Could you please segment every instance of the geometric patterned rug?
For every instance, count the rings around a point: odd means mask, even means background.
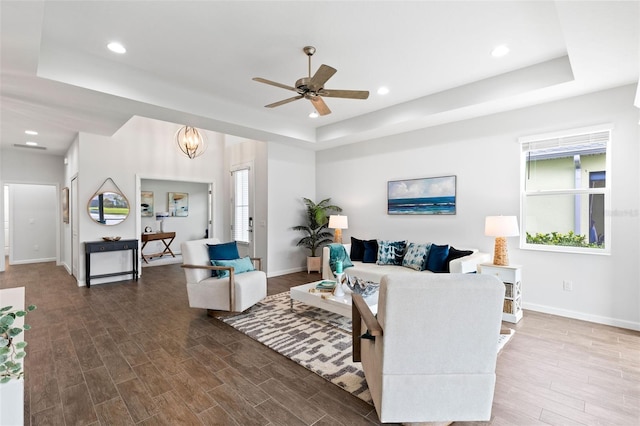
[[[294,301],[294,312],[291,312],[289,292],[284,292],[266,298],[243,313],[234,316],[220,317],[219,319],[245,334],[349,392],[372,405],[371,396],[360,363],[352,363],[351,336],[351,319]],[[500,335],[499,352],[513,334],[509,335]]]

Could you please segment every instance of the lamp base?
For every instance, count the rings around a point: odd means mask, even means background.
[[[342,230],[338,228],[334,230],[334,243],[338,243],[342,244]]]
[[[493,264],[501,266],[508,266],[509,263],[507,246],[507,242],[505,237],[496,237],[495,240],[494,253],[494,257]]]

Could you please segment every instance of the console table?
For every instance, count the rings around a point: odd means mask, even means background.
[[[173,241],[176,235],[176,232],[157,232],[155,233],[146,233],[142,234],[141,239],[143,243],[141,248],[142,258],[146,264],[148,260],[154,257],[161,257],[166,254],[170,254],[173,258],[175,255],[170,248],[170,245]],[[160,241],[164,244],[164,248],[162,252],[151,254],[145,255],[143,251],[145,247],[149,241]]]
[[[86,286],[90,288],[90,280],[93,278],[100,278],[131,274],[133,279],[137,281],[138,277],[138,240],[132,240],[106,241],[85,242],[85,276]],[[90,269],[91,265],[91,255],[94,253],[100,253],[118,251],[125,251],[130,249],[132,252],[132,270],[96,275],[91,275]]]

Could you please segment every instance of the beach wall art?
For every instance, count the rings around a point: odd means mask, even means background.
[[[393,215],[456,215],[456,175],[450,176],[433,177],[402,180],[388,181],[388,214]]]

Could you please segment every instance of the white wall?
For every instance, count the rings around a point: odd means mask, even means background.
[[[139,239],[143,229],[140,225],[138,206],[134,204],[137,197],[136,176],[147,179],[164,179],[168,180],[213,183],[215,198],[223,199],[228,191],[224,186],[224,135],[213,132],[204,131],[208,141],[208,148],[203,155],[194,159],[190,159],[180,152],[174,141],[174,135],[181,125],[138,117],[134,117],[111,137],[83,133],[79,134],[78,159],[78,188],[80,260],[79,265],[79,285],[84,285],[84,256],[83,243],[87,241],[99,241],[103,236],[117,235],[125,239]],[[106,178],[111,178],[135,208],[131,215],[121,224],[107,227],[91,220],[88,214],[84,214],[86,203],[101,186]],[[92,256],[92,274],[122,271],[131,268],[130,252],[114,252]],[[222,221],[214,220],[212,237],[222,238],[223,231],[227,225]],[[213,214],[214,218],[223,217],[223,204],[216,199]],[[92,285],[107,281],[118,280],[116,277],[103,280],[92,280]],[[113,189],[109,182],[106,189]],[[128,276],[123,276],[121,280],[126,280]]]
[[[612,167],[610,183],[612,187],[612,247],[610,256],[543,252],[518,249],[518,239],[509,239],[511,263],[523,265],[523,300],[525,308],[636,329],[640,329],[640,242],[640,195],[638,110],[632,106],[636,87],[626,86],[621,88],[453,124],[449,124],[323,151],[317,154],[317,199],[329,197],[349,216],[349,229],[344,231],[344,237],[395,239],[446,244],[458,247],[476,247],[492,253],[493,240],[483,235],[485,215],[519,215],[520,154],[518,137],[613,122]],[[457,175],[457,214],[453,216],[390,216],[386,214],[386,185],[389,180],[437,176]],[[562,287],[563,280],[573,281],[573,292],[565,292]]]
[[[315,153],[311,151],[275,143],[268,143],[268,230],[269,276],[273,276],[305,270],[308,250],[296,246],[297,241],[304,235],[291,229],[294,226],[305,223],[305,208],[301,197],[316,199],[316,180]],[[319,175],[318,179],[325,179]]]

